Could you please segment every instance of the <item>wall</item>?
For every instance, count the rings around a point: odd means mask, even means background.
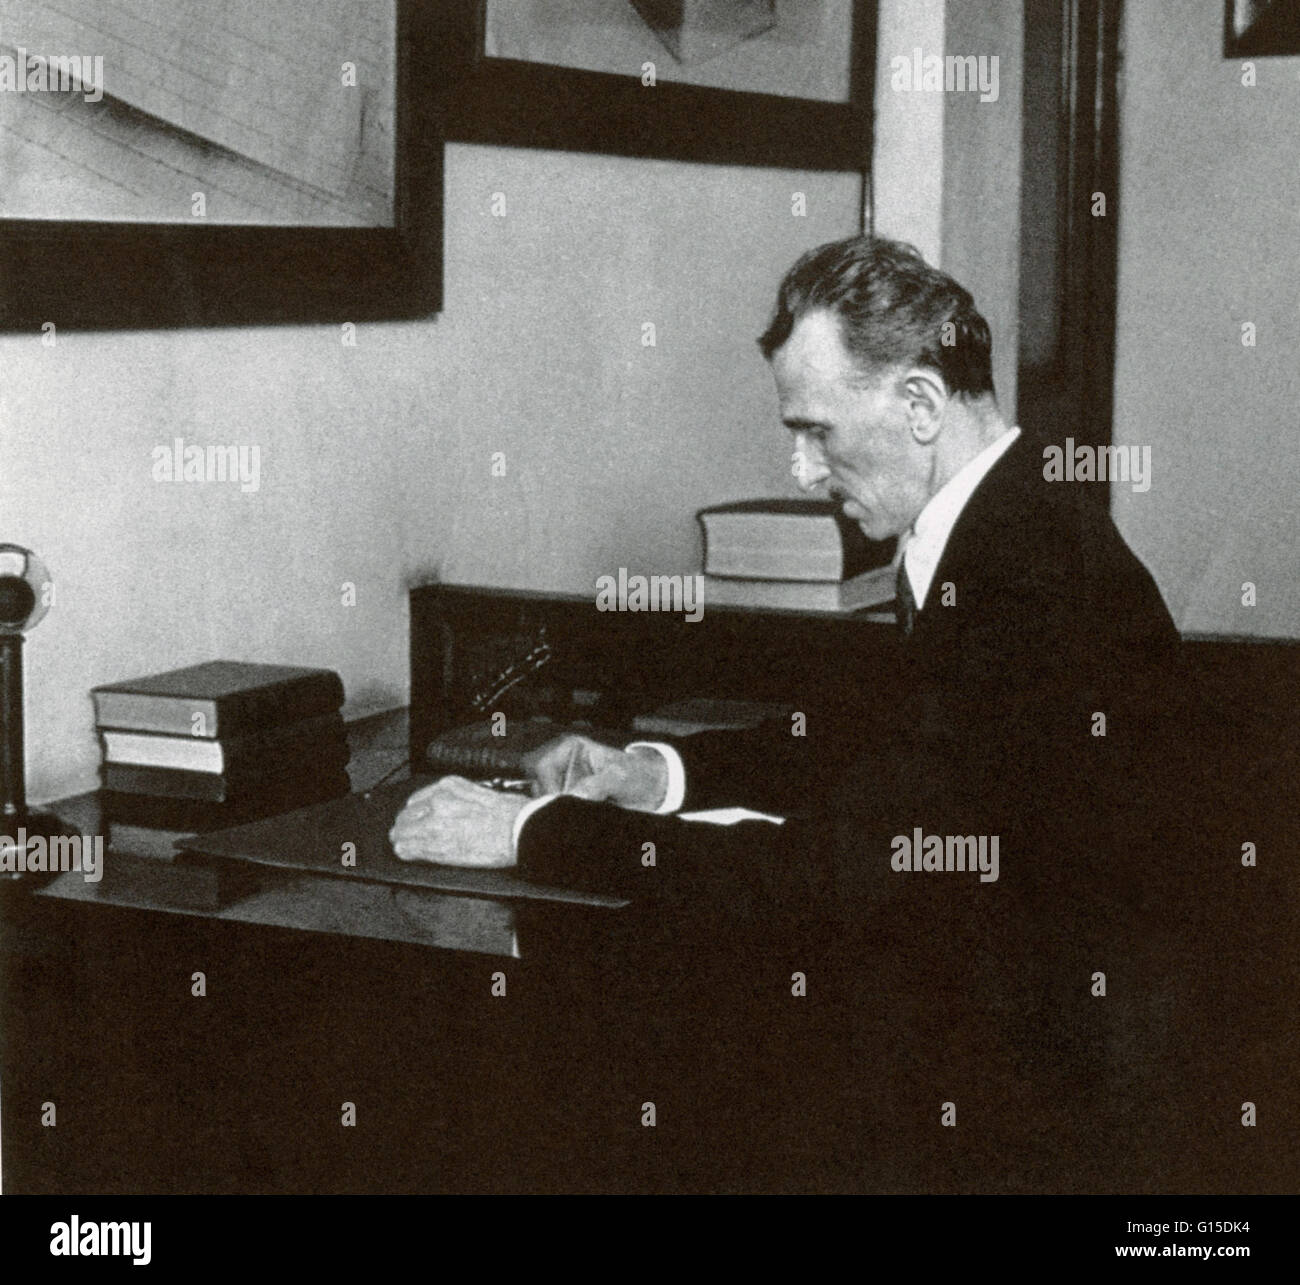
[[[763,328],[779,276],[805,248],[858,230],[861,191],[857,177],[686,165],[455,145],[448,149],[445,311],[422,324],[361,326],[356,349],[343,348],[335,326],[61,335],[52,350],[30,335],[0,335],[0,537],[37,548],[57,578],[58,603],[27,645],[29,794],[38,801],[94,786],[98,759],[88,688],[216,656],[327,665],[342,673],[353,715],[406,701],[406,586],[428,578],[590,593],[595,576],[616,569],[692,572],[700,564],[695,509],[744,495],[790,492],[788,444],[753,337]],[[1000,103],[979,105],[977,95],[905,95],[889,101],[887,77],[879,84],[875,195],[881,231],[913,240],[972,287],[995,327],[995,375],[1004,406],[1014,409],[1015,241],[1019,154],[1006,121],[1019,114],[1017,0],[909,0],[881,0],[881,60],[951,28],[965,52],[1001,55]],[[152,452],[180,435],[187,443],[258,445],[261,487],[154,482]],[[965,185],[982,164],[981,201],[964,199]],[[791,217],[792,192],[806,194],[807,217]],[[506,217],[492,216],[493,194],[505,194]],[[643,323],[655,324],[655,346],[643,345]]]
[[[943,202],[944,240],[941,265],[972,292],[992,331],[995,386],[1003,413],[1014,424],[1017,404],[1021,173],[1023,0],[950,0],[945,49],[949,54],[998,56],[998,98],[984,103],[978,93],[958,92],[944,95],[948,100],[944,158],[945,174]]]
[[[994,383],[1003,413],[1014,423],[1017,402],[1019,255],[1021,173],[1023,0],[881,0],[877,52],[877,134],[872,179],[876,231],[909,241],[971,291],[993,334]],[[938,92],[895,89],[891,59],[911,57],[918,46],[926,54],[998,58],[998,95],[984,102],[980,93],[961,90]]]
[[[33,335],[0,335],[0,537],[36,548],[57,581],[57,604],[27,644],[28,793],[37,802],[94,786],[98,760],[89,687],[218,656],[331,666],[343,675],[352,714],[405,703],[407,683],[407,583],[437,574],[448,580],[591,592],[594,576],[619,567],[688,572],[699,568],[694,510],[705,503],[789,488],[788,453],[765,366],[755,347],[781,273],[804,248],[857,230],[861,182],[852,175],[814,175],[459,146],[448,148],[445,312],[422,324],[361,326],[356,349],[343,348],[336,326],[60,335],[53,349]],[[180,435],[187,443],[258,445],[260,488],[153,481],[153,450]],[[807,217],[792,217],[791,192],[807,194]],[[506,218],[492,216],[495,192],[506,194]],[[654,348],[641,344],[645,321],[656,325]],[[504,454],[505,477],[492,476],[493,452]],[[356,586],[356,606],[342,604],[347,583]]]
[[[883,235],[909,240],[932,264],[940,260],[943,244],[943,205],[945,94],[897,92],[891,87],[893,57],[911,58],[915,46],[927,52],[943,52],[946,0],[882,0],[878,15],[876,116],[872,184],[875,229]]]
[[[1300,363],[1297,359],[1295,266],[1300,256],[1300,198],[1296,122],[1300,117],[1300,58],[1260,58],[1254,62],[1257,84],[1244,86],[1242,61],[1222,58],[1224,8],[1217,0],[1186,0],[1171,23],[1168,5],[1126,5],[1120,201],[1120,254],[1115,441],[1151,447],[1153,482],[1146,494],[1116,484],[1112,497],[1117,522],[1154,573],[1183,631],[1296,637],[1300,632],[1300,451],[1296,437],[1296,408],[1300,403]],[[1242,584],[1257,585],[1257,606],[1242,606]],[[1257,327],[1253,349],[1241,343],[1245,321]]]

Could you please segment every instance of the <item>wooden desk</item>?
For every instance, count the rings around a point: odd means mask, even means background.
[[[297,890],[263,895],[263,913],[184,914],[112,900],[30,895],[11,886],[0,890],[0,991],[5,1193],[474,1192],[657,1187],[654,1165],[612,1164],[610,1146],[633,1147],[644,1089],[622,1078],[640,1057],[623,1058],[608,986],[592,980],[601,970],[599,945],[572,940],[590,963],[567,969],[556,950],[547,966],[426,945],[422,929],[405,940],[356,933],[356,901],[336,902],[337,887],[312,888],[314,923],[304,932]],[[45,1102],[56,1105],[55,1128],[41,1123]],[[355,1104],[356,1127],[342,1127],[347,1102]],[[276,917],[298,920],[295,927],[275,926]]]
[[[856,1046],[857,1015],[828,1012],[815,985],[804,1003],[770,1004],[797,965],[776,947],[738,959],[732,940],[674,942],[671,926],[627,915],[542,914],[521,960],[459,948],[438,893],[420,893],[415,919],[363,886],[290,876],[215,914],[176,913],[161,901],[90,893],[77,875],[37,896],[0,888],[0,999],[6,1192],[872,1191],[1013,1189],[1020,1159],[1005,1154],[957,1165],[967,1134],[939,1137],[921,1169],[903,1145],[892,1158],[877,1144],[908,1135],[886,1129],[865,1146],[854,1111],[907,1072],[885,1049]],[[1200,650],[1202,718],[1192,726],[1202,761],[1194,792],[1209,827],[1203,853],[1207,931],[1216,951],[1190,961],[1215,1000],[1187,1024],[1179,1055],[1143,1100],[1149,1137],[1114,1155],[1110,1191],[1293,1191],[1295,910],[1293,785],[1300,726],[1295,716],[1296,648],[1214,645]],[[710,611],[706,630],[679,622],[637,649],[645,617],[601,616],[574,599],[444,589],[412,595],[413,744],[421,748],[458,697],[441,645],[466,622],[547,627],[556,649],[545,682],[629,685],[638,697],[701,693],[789,699],[793,675],[838,691],[879,679],[858,648],[846,673],[846,631],[874,628],[855,620],[795,621]],[[1025,1190],[1078,1191],[1079,1170],[1050,1158]],[[1257,840],[1266,859],[1245,877],[1236,856],[1243,834]],[[387,729],[386,771],[406,758],[400,719]],[[885,663],[893,634],[879,629],[854,636]],[[1262,1128],[1242,1129],[1236,1112],[1244,1099],[1260,1103]],[[41,1126],[42,1103],[57,1104],[57,1128]],[[1283,1021],[1260,1001],[1269,995],[1289,1004]],[[356,1104],[356,1128],[340,1126],[342,1103]],[[641,1123],[647,1101],[659,1112],[653,1129]],[[744,995],[766,997],[757,1018]]]
[[[395,710],[349,725],[353,791],[364,791],[384,779],[404,780],[434,734],[467,717],[457,671],[474,667],[473,649],[485,639],[512,642],[543,634],[552,659],[529,683],[599,696],[598,716],[621,721],[679,695],[700,694],[778,700],[831,696],[846,701],[877,683],[896,646],[891,616],[877,612],[848,616],[710,606],[698,623],[656,613],[600,613],[590,597],[436,584],[411,591],[411,711]],[[61,874],[38,894],[41,898],[459,951],[477,951],[509,959],[524,943],[547,952],[600,933],[626,936],[630,929],[610,923],[612,913],[514,903],[258,868],[249,872],[247,891],[221,909],[205,910],[186,905],[181,875],[162,861],[113,853],[100,884],[87,884],[78,873]],[[103,833],[94,793],[63,801],[56,809],[88,835]]]
[[[61,874],[33,896],[30,886],[0,886],[0,1005],[4,1186],[7,1193],[710,1191],[727,1185],[716,1166],[729,1152],[712,1142],[696,1110],[737,1111],[738,1099],[722,1087],[766,1064],[762,1049],[729,1045],[726,1027],[681,1004],[683,984],[636,916],[576,905],[485,903],[485,912],[510,915],[525,957],[484,953],[464,936],[464,896],[260,869],[248,894],[214,912],[175,905],[175,869],[157,859],[109,853],[102,882],[88,885],[79,873]],[[352,728],[354,785],[364,789],[406,760],[406,720],[398,714]],[[756,1165],[756,1181],[778,1191],[818,1181],[816,1155],[794,1177],[778,1162]],[[96,797],[83,794],[56,807],[90,835],[100,830]],[[645,1102],[656,1101],[663,1123],[656,1131],[641,1124]],[[356,1105],[356,1127],[340,1124],[344,1102]],[[41,1124],[46,1102],[55,1103],[56,1126]]]
[[[783,1068],[786,1051],[828,1047],[809,1031],[820,1011],[792,1003],[779,1024],[750,1029],[741,1010],[712,1014],[697,1002],[730,961],[662,950],[628,918],[570,906],[528,908],[523,960],[456,949],[438,908],[457,899],[424,893],[386,903],[384,891],[331,879],[290,879],[216,913],[178,912],[155,898],[95,894],[73,874],[71,886],[36,896],[13,886],[0,889],[0,988],[4,1187],[7,1193],[601,1192],[840,1189],[804,1126],[806,1111]],[[798,1107],[799,1126],[785,1131],[792,1155],[750,1154],[764,1110],[754,1100]],[[779,957],[743,981],[773,994],[789,993],[788,962]],[[657,1104],[656,1128],[642,1124],[645,1103]],[[341,1125],[345,1102],[355,1104],[356,1127]],[[56,1127],[41,1124],[46,1102],[56,1105]]]

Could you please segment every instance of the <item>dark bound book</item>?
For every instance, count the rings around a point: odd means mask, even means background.
[[[571,733],[577,733],[598,741],[620,747],[632,738],[628,734],[583,724],[555,722],[549,719],[514,719],[508,721],[505,733],[494,736],[490,719],[453,728],[439,735],[426,748],[425,761],[428,771],[440,776],[449,774],[477,778],[502,776],[521,777],[528,776],[528,760],[533,753],[550,742]]]
[[[168,798],[232,802],[277,791],[310,790],[319,778],[336,774],[346,769],[349,753],[346,740],[340,739],[291,756],[270,757],[260,762],[246,760],[236,769],[223,773],[217,773],[129,764],[105,763],[102,769],[103,788],[119,793],[148,795]]]
[[[106,729],[101,731],[105,762],[208,773],[236,773],[253,763],[262,767],[282,758],[298,758],[345,741],[347,732],[341,713],[335,712],[249,735],[214,739],[185,735],[178,736],[147,732]]]
[[[227,661],[213,661],[144,678],[98,686],[92,690],[98,727],[200,737],[210,739],[250,734],[337,710],[345,697],[339,675],[330,670]]]
[[[338,770],[305,784],[296,781],[291,789],[278,788],[229,802],[169,798],[106,790],[99,794],[104,821],[152,828],[182,831],[188,834],[208,832],[276,815],[347,794],[351,788],[347,773]]]

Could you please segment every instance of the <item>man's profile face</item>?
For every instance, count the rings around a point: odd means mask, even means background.
[[[836,316],[823,309],[801,317],[785,344],[773,354],[771,363],[777,387],[782,420],[796,436],[796,475],[802,490],[823,491],[841,500],[844,514],[857,521],[870,538],[883,539],[906,532],[929,498],[928,483],[932,466],[928,453],[917,445],[910,431],[903,370],[885,371],[879,379],[867,384],[844,346]]]

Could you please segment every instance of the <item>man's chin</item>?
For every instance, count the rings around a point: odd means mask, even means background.
[[[845,497],[838,497],[841,510],[844,516],[858,523],[869,536],[871,534],[870,529],[872,522],[871,515],[859,504],[855,500]]]
[[[843,505],[841,510],[844,516],[857,524],[866,537],[870,540],[878,542],[892,538],[896,533],[888,528],[879,518],[854,504]]]

